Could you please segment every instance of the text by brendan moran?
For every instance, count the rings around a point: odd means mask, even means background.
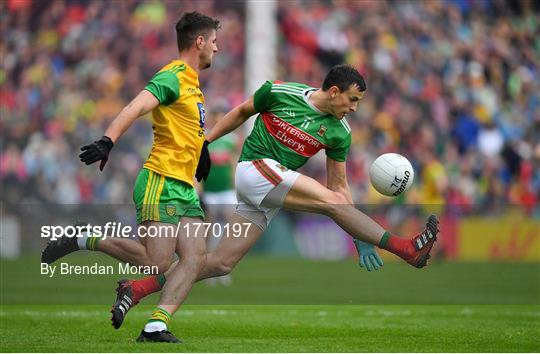
[[[63,262],[56,265],[50,265],[45,263],[41,263],[41,275],[45,275],[51,277],[58,275],[135,275],[139,274],[152,275],[158,275],[158,266],[134,266],[128,263],[118,263],[117,266],[107,265],[102,265],[95,263],[92,265],[71,265],[68,263]]]

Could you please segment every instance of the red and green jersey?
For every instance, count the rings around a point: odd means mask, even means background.
[[[253,130],[247,138],[243,146],[240,161],[248,161],[265,158],[273,159],[290,169],[295,170],[303,165],[320,150],[324,149],[328,157],[339,162],[345,161],[351,144],[351,130],[346,120],[321,112],[309,101],[309,97],[316,89],[303,84],[289,82],[285,83],[277,81],[273,82],[267,81],[254,93],[254,107],[259,114],[255,122]]]

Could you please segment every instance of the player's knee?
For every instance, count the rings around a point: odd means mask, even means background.
[[[152,263],[154,263],[153,266],[157,267],[159,275],[164,273],[168,270],[170,266],[170,262],[169,262],[165,260],[161,260],[157,261]]]
[[[149,256],[147,260],[141,265],[153,267],[154,269],[157,268],[159,274],[162,274],[166,272],[169,268],[171,264],[171,262],[167,260],[169,258],[157,257],[153,257]]]
[[[216,276],[222,276],[231,273],[237,263],[238,262],[234,259],[230,258],[223,258],[218,261],[214,268]]]
[[[234,267],[232,265],[224,263],[219,263],[215,269],[215,275],[218,276],[222,276],[231,273]]]

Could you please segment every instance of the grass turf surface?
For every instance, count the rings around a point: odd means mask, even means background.
[[[183,345],[142,343],[134,341],[152,308],[147,305],[132,310],[121,330],[116,331],[109,326],[107,309],[96,305],[83,305],[74,307],[50,306],[28,306],[14,305],[3,308],[1,313],[2,351],[77,352],[109,351],[130,352],[178,351],[193,352],[387,352],[536,352],[540,351],[539,338],[540,307],[523,305],[476,305],[472,306],[456,305],[320,305],[251,305],[247,306],[235,305],[212,306],[208,305],[187,305],[174,319],[170,330],[185,341]]]
[[[36,256],[13,261],[0,260],[1,291],[0,326],[0,351],[49,352],[105,352],[109,351],[128,352],[180,351],[191,352],[409,352],[540,352],[540,263],[435,263],[420,271],[399,263],[386,262],[383,271],[368,273],[358,268],[353,261],[331,262],[250,257],[241,262],[235,272],[233,285],[227,288],[196,285],[185,306],[174,316],[170,329],[186,342],[180,345],[136,343],[135,340],[157,300],[156,296],[150,297],[130,312],[122,328],[116,332],[110,325],[108,310],[114,298],[115,281],[122,276],[56,276],[50,279],[39,274],[39,260]],[[108,258],[94,254],[80,254],[65,257],[70,264],[114,264]]]

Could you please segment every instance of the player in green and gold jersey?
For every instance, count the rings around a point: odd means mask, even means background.
[[[179,342],[166,328],[173,310],[168,306],[179,298],[185,298],[204,263],[206,250],[205,237],[188,237],[185,233],[186,229],[180,228],[178,235],[170,228],[163,227],[170,224],[201,222],[205,215],[193,185],[194,174],[198,180],[207,178],[210,167],[204,129],[205,118],[204,97],[199,86],[199,71],[210,68],[214,54],[218,51],[216,40],[219,21],[199,13],[193,12],[184,14],[176,25],[179,58],[166,65],[152,78],[141,92],[124,108],[112,122],[101,139],[82,148],[81,161],[87,165],[100,161],[100,171],[104,168],[110,151],[116,142],[137,118],[151,111],[154,139],[151,152],[136,180],[133,194],[139,230],[153,228],[167,231],[159,237],[140,237],[138,242],[131,239],[109,237],[101,239],[86,233],[77,238],[61,238],[48,244],[42,255],[42,262],[51,263],[69,253],[82,249],[101,251],[132,265],[157,266],[160,274],[156,279],[160,286],[164,284],[164,272],[169,268],[173,254],[177,253],[180,258],[163,289],[160,302],[137,340],[142,341]],[[131,304],[129,298],[120,297],[114,311],[125,312]],[[126,288],[122,282],[119,287]]]

